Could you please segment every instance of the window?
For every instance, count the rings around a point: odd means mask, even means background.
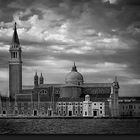
[[[93,104],[96,105],[96,103]]]
[[[100,111],[100,114],[102,114],[102,111]]]
[[[102,103],[99,104],[102,105]]]
[[[40,93],[44,93],[43,94],[48,92],[45,90],[41,90]]]
[[[85,112],[85,117],[87,114],[87,112]]]
[[[76,114],[79,112],[76,110],[75,113]]]
[[[102,106],[99,108],[102,109]]]
[[[79,112],[82,114],[82,111]]]

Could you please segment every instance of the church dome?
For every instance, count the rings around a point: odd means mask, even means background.
[[[74,62],[74,66],[72,68],[71,72],[66,75],[65,79],[65,83],[68,84],[74,84],[79,85],[83,84],[84,81],[83,78],[82,74],[78,72],[76,67]]]

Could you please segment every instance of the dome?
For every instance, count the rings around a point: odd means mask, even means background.
[[[77,70],[76,65],[75,67],[75,62],[74,65],[72,68],[71,72],[66,75],[65,82],[67,84],[74,84],[79,85],[83,84],[84,80],[83,79],[82,73],[81,75]]]

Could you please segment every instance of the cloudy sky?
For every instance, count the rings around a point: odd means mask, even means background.
[[[82,73],[85,82],[113,82],[115,76],[117,76],[120,84],[120,95],[125,96],[140,96],[140,16],[140,5],[139,0],[0,0],[0,90],[2,94],[7,94],[8,90],[8,73],[9,47],[11,43],[13,31],[14,22],[17,22],[18,33],[23,53],[23,85],[33,85],[33,80],[34,72],[38,70],[39,76],[42,71],[45,78],[45,83],[64,83],[65,75],[70,71],[74,61],[75,61],[79,72]]]

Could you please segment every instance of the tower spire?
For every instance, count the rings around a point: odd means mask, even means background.
[[[20,44],[17,32],[17,26],[16,28],[17,24],[15,21],[14,30],[12,42],[12,45],[16,46],[14,45],[20,45]]]
[[[40,84],[44,84],[44,79],[42,74],[41,72],[40,80]]]

